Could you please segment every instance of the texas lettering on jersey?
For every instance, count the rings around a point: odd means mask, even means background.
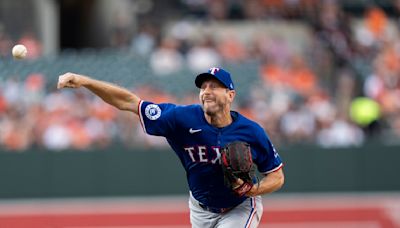
[[[184,149],[188,154],[192,161],[193,162],[202,163],[221,164],[221,160],[220,147],[212,146],[213,147],[201,146],[193,146],[191,147],[184,147]]]

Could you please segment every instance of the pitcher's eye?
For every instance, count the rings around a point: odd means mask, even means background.
[[[205,90],[207,88],[211,89],[215,89],[217,87],[215,85],[211,84],[207,85],[202,85],[200,89],[203,90]]]

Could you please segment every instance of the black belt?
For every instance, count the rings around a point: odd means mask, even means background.
[[[221,214],[219,213],[225,213],[231,210],[232,208],[233,210],[233,207],[227,208],[220,208],[207,206],[200,203],[199,202],[199,206],[205,210],[215,213]]]

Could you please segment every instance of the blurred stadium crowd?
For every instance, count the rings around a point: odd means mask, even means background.
[[[240,94],[235,109],[262,125],[277,145],[299,144],[315,144],[325,147],[339,147],[358,146],[370,141],[379,140],[389,143],[398,142],[400,132],[400,1],[394,1],[392,8],[388,11],[375,5],[368,6],[361,12],[344,11],[338,1],[298,0],[260,0],[244,1],[241,5],[236,1],[185,0],[185,14],[177,21],[162,26],[143,22],[135,32],[130,34],[129,23],[124,23],[123,14],[115,25],[110,41],[111,48],[127,50],[147,60],[152,73],[146,76],[154,79],[167,78],[173,81],[174,75],[181,74],[185,68],[197,73],[212,66],[239,66],[257,61],[256,80],[249,81],[249,90]],[[12,151],[21,151],[31,148],[47,148],[53,150],[76,149],[83,150],[111,145],[115,143],[133,147],[167,147],[164,139],[144,135],[137,117],[132,114],[118,111],[84,90],[74,90],[54,91],[55,85],[46,86],[46,75],[40,72],[27,75],[23,80],[16,77],[4,77],[0,82],[0,148]],[[258,33],[243,38],[244,32],[239,29],[237,33],[224,30],[224,24],[240,24],[245,21],[252,23],[289,24],[295,22],[305,32],[307,41],[301,49],[294,48],[292,43],[278,35]],[[143,85],[123,85],[137,93],[140,97],[156,102],[175,102],[181,104],[197,103],[197,95],[190,90],[184,95]],[[12,42],[3,30],[0,34],[0,54],[3,58],[9,58]],[[225,35],[220,36],[212,31],[198,34],[199,30],[193,29],[201,20],[207,26],[217,23]],[[27,41],[19,41],[28,45],[28,50],[35,50],[30,61],[40,60],[40,42],[30,37]],[[237,79],[247,75],[232,75]],[[298,37],[288,37],[293,40]]]

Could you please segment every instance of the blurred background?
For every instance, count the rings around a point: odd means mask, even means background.
[[[84,89],[56,91],[58,76],[66,72],[81,73],[128,88],[145,100],[183,104],[198,103],[198,91],[194,84],[195,75],[213,66],[220,66],[230,71],[237,88],[237,96],[234,109],[263,126],[285,162],[286,184],[280,191],[264,198],[265,213],[261,227],[400,227],[400,35],[400,0],[392,0],[112,0],[1,0],[0,5],[0,227],[188,227],[187,189],[184,171],[177,158],[164,139],[145,135],[136,116],[128,112],[118,111]],[[14,60],[10,50],[16,44],[24,44],[29,51],[26,60]],[[155,223],[153,217],[159,217],[161,222]]]

